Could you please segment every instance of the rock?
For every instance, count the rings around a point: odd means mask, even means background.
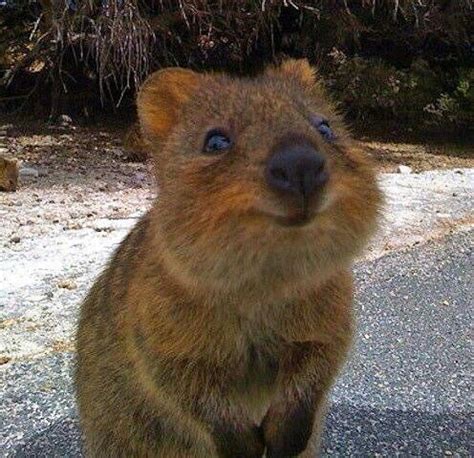
[[[399,165],[397,168],[397,173],[404,174],[408,174],[412,173],[412,168],[408,166],[403,165]]]
[[[104,226],[97,226],[93,229],[97,232],[112,232],[114,229],[112,227]]]
[[[116,148],[114,149],[111,150],[111,151],[113,155],[119,158],[122,158],[125,154],[123,150]]]
[[[37,169],[30,167],[24,167],[20,169],[19,172],[20,177],[30,177],[37,178],[39,175],[39,173]]]
[[[0,356],[0,365],[3,365],[7,363],[11,360],[11,358],[7,356]]]
[[[146,175],[145,174],[141,172],[138,172],[134,174],[131,179],[131,184],[135,187],[142,187],[144,184],[146,179]]]
[[[0,126],[0,130],[6,132],[8,132],[8,130],[13,128],[14,127],[13,124],[3,124],[1,125]]]
[[[77,284],[71,279],[63,279],[59,281],[57,285],[59,288],[71,290],[77,288]]]
[[[8,129],[12,126],[7,126],[4,125],[0,126],[0,137],[7,137],[8,135]]]
[[[10,241],[11,243],[15,243],[16,244],[20,242],[21,240],[22,239],[18,236],[15,236],[11,238]]]
[[[146,174],[142,172],[138,172],[134,174],[133,179],[139,182],[141,182],[145,181],[146,177]]]
[[[63,228],[64,231],[69,230],[76,230],[81,229],[83,228],[82,224],[78,223],[76,223],[68,222]]]
[[[144,162],[148,159],[149,155],[147,148],[143,141],[140,127],[139,123],[133,123],[129,128],[127,132],[123,141],[124,150],[125,154],[124,157],[126,161],[133,162]]]
[[[67,126],[72,124],[72,119],[70,116],[63,114],[58,117],[58,123],[63,126]]]
[[[0,156],[0,191],[12,192],[16,190],[18,182],[18,162],[13,159],[8,159]]]

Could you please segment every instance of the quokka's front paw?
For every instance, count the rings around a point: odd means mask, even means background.
[[[264,419],[262,425],[263,432],[266,449],[266,458],[288,458],[297,456],[305,450],[313,428],[314,412],[310,403],[305,402],[301,402],[293,405],[282,403],[271,406]]]

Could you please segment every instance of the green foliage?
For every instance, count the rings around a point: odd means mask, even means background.
[[[360,124],[369,123],[388,124],[408,127],[418,130],[441,126],[461,127],[471,129],[474,124],[474,68],[456,68],[449,71],[431,66],[421,58],[414,61],[409,68],[399,69],[379,59],[368,59],[355,56],[350,58],[340,51],[334,50],[330,54],[333,63],[326,71],[326,83],[335,98],[339,100],[351,118],[355,119]]]
[[[458,78],[457,78],[454,90],[448,93],[444,92],[433,102],[424,107],[425,112],[430,115],[430,119],[433,124],[441,124],[447,120],[452,124],[468,126],[471,130],[474,125],[474,69],[460,69]]]

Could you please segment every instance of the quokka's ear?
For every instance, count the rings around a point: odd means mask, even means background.
[[[317,77],[315,68],[311,66],[308,60],[304,58],[305,59],[286,59],[278,66],[270,67],[267,72],[272,75],[276,75],[296,79],[305,86],[311,87],[315,85],[317,80]]]
[[[140,89],[137,98],[137,102],[138,114],[142,130],[145,136],[162,141],[165,139],[173,127],[178,123],[180,110],[196,90],[201,79],[201,75],[190,70],[178,68],[167,68],[156,72],[149,76]]]

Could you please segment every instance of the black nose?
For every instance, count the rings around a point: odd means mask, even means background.
[[[269,158],[266,169],[266,176],[268,184],[275,190],[308,198],[319,189],[325,185],[328,180],[329,176],[325,166],[326,161],[323,155],[316,151],[313,146],[305,142],[284,144],[277,148],[272,156]]]

